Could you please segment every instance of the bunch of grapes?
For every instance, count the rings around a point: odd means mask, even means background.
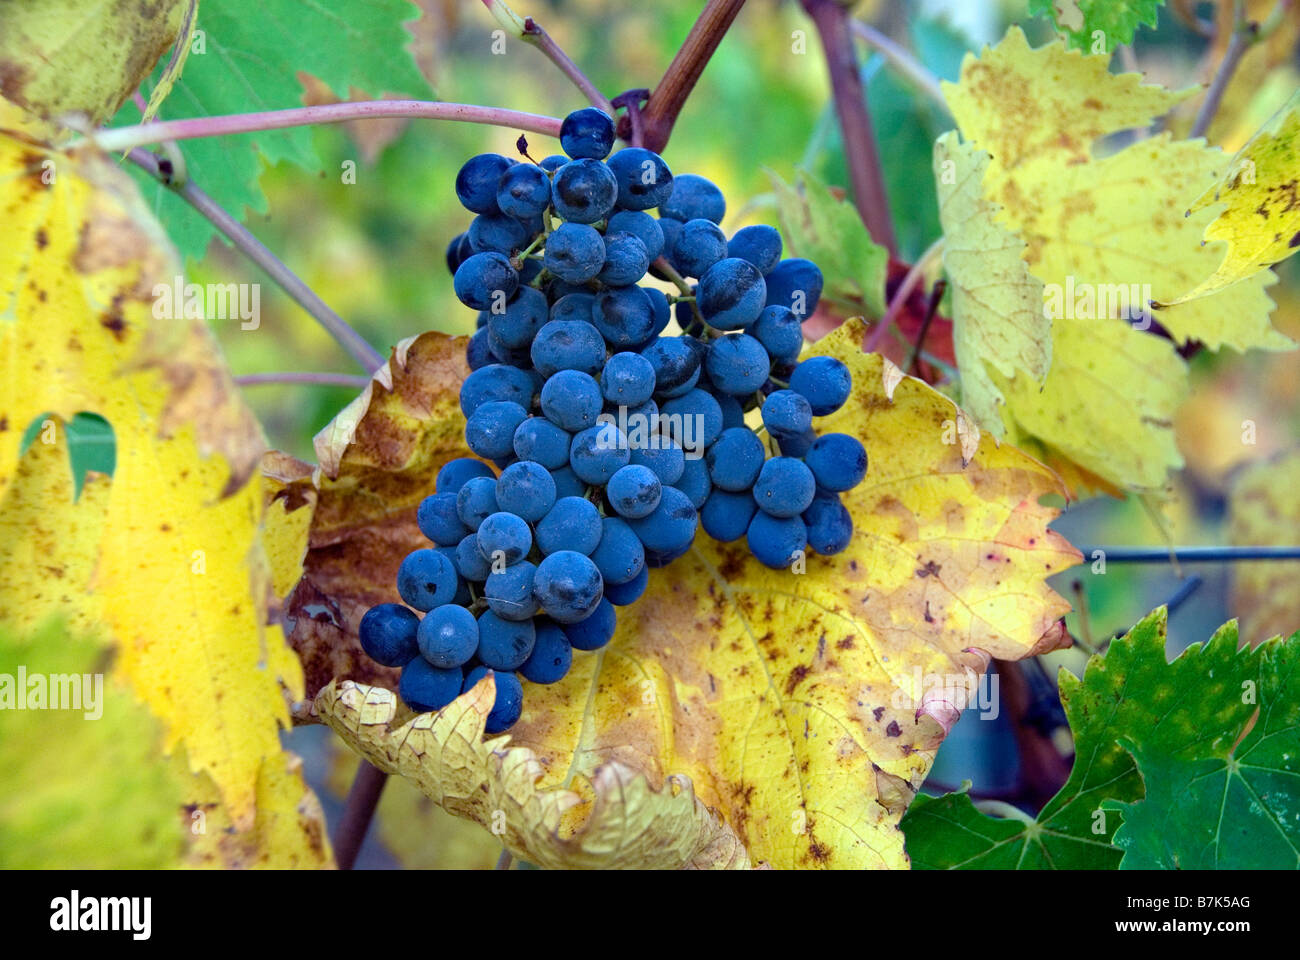
[[[494,670],[498,694],[485,728],[491,734],[510,728],[522,711],[521,677],[537,684],[557,682],[569,670],[574,652],[600,649],[615,633],[616,607],[633,603],[646,589],[650,568],[664,566],[689,550],[699,526],[718,541],[746,540],[752,555],[771,568],[788,568],[808,547],[823,556],[844,550],[852,535],[852,519],[838,496],[863,480],[868,462],[860,441],[845,434],[816,435],[811,422],[838,409],[850,394],[851,372],[833,357],[797,361],[803,342],[801,324],[817,305],[824,281],[815,263],[782,257],[781,237],[771,226],[746,226],[728,239],[719,227],[726,201],[717,186],[697,175],[673,175],[660,155],[636,146],[613,153],[615,122],[590,107],[568,115],[560,133],[565,155],[525,164],[493,153],[472,157],[458,173],[455,193],[475,218],[445,254],[459,300],[480,312],[460,398],[468,447],[487,462],[463,457],[444,466],[418,512],[419,528],[436,546],[414,551],[401,562],[397,586],[404,604],[383,604],[368,610],[360,626],[361,643],[373,660],[402,668],[399,694],[416,711],[438,710]],[[677,296],[638,283],[648,274],[677,286]],[[747,426],[744,414],[760,407],[761,432]],[[682,333],[664,335],[674,313]],[[763,430],[780,454],[769,456]]]

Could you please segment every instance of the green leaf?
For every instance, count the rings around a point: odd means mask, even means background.
[[[1118,45],[1131,43],[1139,25],[1144,24],[1154,28],[1157,24],[1158,8],[1164,0],[1029,0],[1029,13],[1049,18],[1060,34],[1067,38],[1067,45],[1073,48],[1093,52],[1103,52],[1096,44],[1097,39],[1104,41],[1104,52],[1110,52]]]
[[[823,274],[825,283],[822,299],[843,315],[861,315],[877,319],[885,312],[884,289],[888,257],[887,251],[873,242],[853,205],[832,195],[826,185],[806,171],[796,170],[795,183],[788,184],[772,171],[767,171],[775,190],[786,256],[803,257],[816,262]]]
[[[1119,659],[1126,676],[1126,694],[1149,701],[1150,722],[1132,724],[1120,740],[1135,758],[1146,787],[1146,798],[1128,803],[1108,802],[1105,809],[1122,811],[1124,821],[1113,840],[1124,852],[1121,869],[1295,869],[1300,866],[1300,634],[1270,640],[1253,649],[1238,649],[1237,623],[1231,620],[1205,644],[1193,644],[1171,664],[1164,664],[1163,647],[1150,642],[1116,641],[1106,659]]]
[[[1142,796],[1142,782],[1133,759],[1116,740],[1139,725],[1154,723],[1155,698],[1133,698],[1129,685],[1127,650],[1154,651],[1164,665],[1165,611],[1162,607],[1137,624],[1125,639],[1113,642],[1106,657],[1092,657],[1081,681],[1063,670],[1059,677],[1060,696],[1075,740],[1075,758],[1070,777],[1032,823],[991,817],[979,812],[963,792],[935,798],[918,796],[902,821],[908,852],[916,869],[1114,869],[1120,865],[1121,853],[1111,842],[1122,818],[1117,810],[1103,809],[1103,800],[1133,800]]]
[[[167,119],[283,109],[302,105],[298,71],[318,76],[340,98],[356,87],[376,96],[384,92],[426,97],[430,92],[407,47],[411,38],[401,25],[419,12],[408,0],[265,0],[251,10],[227,3],[205,3],[200,8],[195,46],[159,115]],[[259,183],[262,157],[270,163],[289,161],[312,171],[320,167],[309,127],[302,127],[235,136],[180,142],[188,176],[238,219],[245,218],[245,207],[262,214],[268,207]],[[154,208],[183,254],[201,257],[214,231],[212,226],[167,189],[144,177],[146,196],[156,197]],[[139,122],[139,111],[130,103],[118,114],[117,125]]]

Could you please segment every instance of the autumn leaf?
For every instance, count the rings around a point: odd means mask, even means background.
[[[1221,180],[1192,204],[1189,214],[1223,202],[1225,209],[1204,229],[1206,242],[1221,241],[1227,246],[1217,270],[1192,289],[1169,301],[1175,305],[1206,296],[1246,280],[1300,250],[1300,204],[1295,200],[1300,173],[1300,90],[1295,93],[1285,108],[1235,155]]]
[[[1051,363],[1051,323],[1043,313],[1042,284],[1031,275],[1023,259],[1025,243],[993,220],[996,211],[983,196],[982,183],[988,164],[987,154],[959,141],[952,131],[936,140],[933,163],[939,194],[939,212],[944,234],[943,263],[952,287],[953,335],[963,406],[998,439],[1005,433],[999,408],[1006,400],[987,372],[986,363],[1007,379],[1025,375],[1036,385],[1042,383]]]
[[[1141,83],[1139,76],[1110,74],[1108,57],[1067,52],[1059,42],[1033,50],[1014,26],[999,45],[964,61],[961,81],[943,88],[964,140],[992,155],[983,186],[986,199],[1002,208],[995,219],[1026,242],[1025,262],[1033,276],[1042,280],[1053,321],[1052,366],[1041,390],[1027,378],[1002,386],[1007,437],[1061,465],[1073,480],[1092,475],[1118,488],[1157,489],[1181,462],[1172,435],[1173,414],[1186,390],[1186,369],[1173,344],[1196,340],[1208,347],[1287,349],[1293,345],[1268,324],[1273,303],[1264,289],[1276,280],[1269,270],[1216,294],[1157,312],[1156,318],[1174,342],[1143,332],[1125,318],[1142,312],[1148,300],[1169,300],[1211,275],[1223,254],[1218,244],[1200,245],[1210,212],[1183,213],[1226,166],[1224,154],[1197,141],[1173,141],[1167,133],[1140,139],[1107,156],[1096,156],[1093,146],[1107,134],[1148,124],[1188,95]]]
[[[83,112],[94,126],[105,122],[138,87],[176,38],[189,0],[132,0],[88,5],[74,0],[13,0],[5,5],[3,30],[0,34],[0,95],[40,117],[52,119],[71,112]]]
[[[1029,12],[1049,19],[1074,48],[1106,53],[1111,52],[1119,45],[1132,43],[1139,25],[1144,24],[1154,28],[1157,24],[1158,9],[1164,0],[1030,0]]]
[[[1239,546],[1293,546],[1300,542],[1300,499],[1295,495],[1300,486],[1300,449],[1294,448],[1272,458],[1246,466],[1234,478],[1229,492],[1230,542]],[[1297,587],[1297,572],[1295,561],[1236,563],[1233,570],[1232,609],[1238,611],[1242,622],[1241,635],[1246,642],[1257,644],[1270,637],[1284,635],[1300,626],[1300,591]]]
[[[402,345],[369,389],[317,442],[336,478],[323,466],[304,583],[315,609],[330,609],[328,627],[316,621],[307,627],[322,652],[333,646],[338,678],[315,695],[314,712],[379,767],[411,778],[446,809],[503,831],[501,840],[517,856],[540,865],[743,865],[855,867],[906,865],[897,824],[956,713],[950,700],[923,685],[927,673],[973,683],[992,656],[1013,659],[1063,642],[1058,619],[1068,607],[1044,580],[1078,561],[1078,554],[1046,526],[1055,513],[1037,498],[1058,489],[1050,471],[1011,448],[981,437],[948,399],[859,348],[866,326],[855,318],[819,342],[814,351],[844,359],[854,370],[854,395],[822,427],[862,437],[872,463],[866,482],[844,499],[859,524],[854,543],[842,556],[809,559],[804,575],[760,567],[741,546],[716,544],[701,535],[690,553],[652,576],[646,596],[622,612],[616,637],[604,651],[578,657],[562,682],[527,689],[523,716],[505,740],[480,741],[487,701],[474,690],[436,716],[411,716],[392,694],[396,678],[367,664],[356,642],[356,624],[369,604],[395,600],[394,573],[403,553],[421,542],[413,517],[441,462],[463,453],[457,399],[465,341],[430,332]],[[308,667],[308,689],[326,672]]]
[[[262,543],[263,493],[258,464],[264,442],[203,322],[155,319],[153,297],[179,274],[174,256],[131,182],[107,159],[92,153],[61,154],[7,135],[0,135],[0,203],[11,239],[0,258],[0,312],[11,319],[0,328],[0,425],[0,494],[8,505],[0,522],[7,532],[9,573],[0,592],[0,621],[20,635],[29,635],[53,609],[66,612],[78,629],[95,628],[113,642],[115,673],[162,723],[164,752],[183,747],[192,771],[210,776],[234,829],[254,830],[259,806],[272,798],[260,784],[266,759],[283,757],[278,730],[290,722],[286,698],[301,695],[301,669],[275,627],[266,627],[269,581]],[[24,425],[45,416],[53,438],[60,443],[64,423],[83,410],[99,414],[112,426],[117,461],[106,491],[76,502],[49,481],[32,481],[25,494],[14,486]],[[42,469],[68,472],[66,458],[60,467],[41,459]],[[58,175],[45,177],[49,158]]]

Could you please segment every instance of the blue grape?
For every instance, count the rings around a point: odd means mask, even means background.
[[[606,495],[610,504],[619,515],[628,518],[638,518],[646,516],[658,506],[662,493],[662,485],[660,479],[648,466],[630,464],[619,469],[610,479],[606,487]]]
[[[508,567],[527,556],[532,546],[532,534],[528,523],[520,517],[512,513],[499,511],[485,518],[477,530],[478,545],[483,556],[493,562],[501,558]]]
[[[705,368],[713,385],[720,391],[735,396],[741,396],[755,393],[767,380],[771,365],[769,357],[758,340],[745,334],[727,334],[709,342]]]
[[[424,536],[438,545],[449,545],[458,543],[469,531],[457,514],[457,495],[450,493],[435,494],[422,500],[417,511],[417,525]]]
[[[535,541],[541,553],[545,556],[563,549],[573,550],[588,555],[594,550],[599,543],[602,531],[599,512],[593,503],[582,497],[568,496],[558,499],[545,516],[535,526]]]
[[[853,524],[851,514],[841,501],[838,495],[833,493],[819,492],[802,516],[807,530],[807,545],[820,555],[829,556],[843,551],[852,540]]]
[[[457,495],[457,514],[470,531],[477,531],[483,520],[500,509],[496,499],[496,479],[490,472],[487,476],[473,477],[464,484]]]
[[[462,606],[469,606],[473,599],[468,582],[459,574],[459,565],[456,560],[456,547],[450,545],[436,547],[437,552],[443,555],[457,573],[457,589],[450,603]]]
[[[535,461],[550,470],[555,470],[568,464],[571,439],[570,434],[543,417],[533,416],[522,422],[516,430],[512,441],[514,453],[520,460]]]
[[[807,399],[801,394],[788,389],[774,391],[766,397],[761,409],[761,414],[764,425],[771,436],[779,440],[783,438],[800,436],[810,430],[812,425],[812,409]]]
[[[655,435],[649,438],[649,442],[642,446],[633,446],[630,460],[632,464],[645,466],[657,475],[664,486],[675,484],[682,475],[685,465],[684,451],[675,441],[661,435]]]
[[[607,584],[621,584],[633,579],[645,565],[644,547],[627,522],[619,518],[606,517],[601,520],[602,538],[590,557]]]
[[[535,288],[521,287],[515,296],[505,307],[502,313],[489,315],[487,326],[497,340],[511,349],[527,348],[549,318],[549,308],[544,294]]]
[[[739,402],[735,397],[725,394],[717,394],[713,397],[718,403],[722,413],[722,426],[723,430],[744,426],[744,411]]]
[[[487,331],[487,340],[489,351],[494,362],[506,364],[512,366],[526,369],[531,364],[528,348],[513,348],[508,346],[500,340],[490,325]]]
[[[575,623],[589,617],[599,604],[603,593],[602,577],[595,563],[584,554],[570,550],[560,550],[544,558],[537,566],[534,581],[534,595],[537,602],[554,621],[563,624]]]
[[[654,315],[654,320],[650,334],[645,340],[628,348],[633,351],[642,349],[662,332],[668,325],[672,317],[672,311],[665,294],[661,290],[654,288],[644,288],[644,292],[651,302]]]
[[[676,268],[673,255],[673,251],[677,240],[680,236],[683,223],[679,220],[661,216],[656,221],[659,226],[664,238],[664,243],[660,254]]]
[[[766,460],[753,487],[753,496],[761,510],[775,517],[785,518],[799,516],[812,502],[817,486],[812,472],[803,461],[790,457],[780,456]]]
[[[578,622],[563,624],[562,630],[574,650],[593,651],[605,646],[612,638],[616,628],[617,615],[611,602],[603,597],[590,615]]]
[[[517,722],[522,712],[522,686],[514,673],[493,671],[495,687],[494,704],[485,721],[485,732],[489,734],[498,734],[507,730]],[[487,667],[479,666],[470,671],[465,679],[463,688],[466,692],[474,687],[489,671]]]
[[[573,160],[556,171],[551,184],[552,202],[557,214],[566,221],[582,224],[591,224],[604,219],[613,211],[618,194],[618,183],[613,172],[601,161],[587,158]]]
[[[496,154],[481,154],[468,159],[458,172],[455,183],[455,191],[459,200],[466,209],[476,214],[490,214],[498,211],[497,194],[498,186],[502,177],[514,164],[509,158]]]
[[[561,370],[546,380],[541,392],[541,408],[543,413],[551,422],[570,432],[580,431],[595,424],[602,409],[601,389],[590,375],[574,370]]]
[[[767,352],[774,363],[794,363],[803,347],[802,327],[798,317],[790,310],[783,306],[776,305],[765,307],[754,322],[743,331],[758,340]]]
[[[480,215],[474,218],[468,231],[469,244],[475,253],[495,252],[509,257],[528,245],[534,234],[530,233],[527,225],[514,217],[499,213]]]
[[[803,458],[811,448],[817,436],[815,431],[810,427],[800,433],[783,435],[776,438],[781,454],[788,457]]]
[[[615,134],[614,122],[608,114],[594,107],[586,107],[568,114],[562,122],[560,132],[561,147],[570,158],[601,160],[608,156],[614,144]]]
[[[644,517],[627,521],[630,528],[648,551],[673,551],[689,545],[693,539],[698,521],[698,513],[684,493],[674,487],[664,486],[660,502],[654,511]]]
[[[455,563],[458,572],[464,580],[482,583],[486,580],[491,571],[490,561],[484,556],[480,549],[476,533],[470,533],[460,541],[456,548]]]
[[[626,233],[612,233],[607,230],[604,241],[606,256],[604,264],[597,278],[602,282],[611,286],[620,287],[636,283],[645,273],[649,265],[650,259],[644,243],[636,236]]]
[[[732,492],[716,489],[710,495],[700,512],[700,524],[708,535],[721,542],[730,542],[738,539],[746,534],[757,508],[754,497],[746,492]]]
[[[643,355],[630,352],[619,352],[609,357],[600,375],[600,384],[604,398],[610,403],[628,407],[638,406],[651,398],[655,387],[655,368]]]
[[[606,346],[602,335],[591,323],[584,320],[551,320],[542,327],[531,346],[531,359],[538,372],[549,378],[561,370],[577,370],[594,377],[599,374],[605,362]]]
[[[570,465],[579,479],[589,485],[605,485],[616,471],[631,462],[631,452],[625,436],[611,423],[605,422],[581,431],[574,435],[570,451]]]
[[[438,607],[431,611],[421,620],[418,630],[418,646],[423,657],[433,666],[448,669],[461,666],[472,658],[479,645],[478,625],[473,615],[464,607],[449,603]]]
[[[664,249],[664,237],[662,229],[654,217],[640,210],[623,209],[609,217],[606,229],[606,237],[621,233],[631,234],[639,239],[645,248],[648,262],[657,258]]]
[[[394,603],[385,603],[371,607],[362,618],[359,627],[359,637],[362,648],[371,659],[385,666],[401,667],[418,655],[417,634],[420,618],[407,607]]]
[[[516,515],[529,523],[536,523],[550,510],[556,500],[555,483],[548,469],[535,461],[519,461],[504,469],[498,480],[497,499],[501,509]]]
[[[471,337],[467,347],[467,364],[472,372],[497,361],[489,346],[489,331],[486,327],[478,329]]]
[[[544,257],[545,269],[568,283],[581,284],[596,278],[605,263],[605,243],[599,232],[584,223],[573,223],[565,222],[555,229],[547,239]]]
[[[435,667],[422,657],[416,657],[403,667],[399,681],[398,693],[404,703],[415,712],[422,713],[437,711],[448,705],[460,694],[463,682],[463,671],[461,667],[446,669]]]
[[[746,260],[753,264],[765,275],[771,272],[780,260],[782,249],[782,243],[779,232],[773,227],[766,225],[753,225],[742,228],[734,234],[728,244],[728,256]]]
[[[795,558],[807,545],[807,532],[803,522],[799,517],[778,518],[760,510],[755,513],[747,532],[747,543],[752,555],[766,566],[775,569],[788,568]]]
[[[592,307],[595,300],[594,294],[587,292],[576,292],[566,294],[555,301],[551,308],[550,319],[554,321],[580,321],[590,323]]]
[[[822,436],[815,440],[806,455],[806,463],[816,480],[817,486],[823,490],[837,493],[849,490],[858,485],[865,476],[868,466],[868,458],[861,442],[854,437],[843,433],[830,433]]]
[[[551,471],[556,484],[557,500],[572,496],[583,496],[586,491],[587,484],[579,478],[570,465]]]
[[[704,219],[693,219],[685,222],[675,239],[671,249],[672,261],[681,274],[688,277],[701,277],[713,266],[726,257],[727,247],[725,235],[714,222]]]
[[[823,289],[823,275],[816,265],[802,257],[782,260],[766,275],[767,291],[767,304],[784,306],[790,309],[802,320],[806,320],[815,311]]]
[[[706,456],[710,477],[715,487],[728,492],[749,491],[758,476],[766,456],[761,440],[748,427],[732,427],[724,430],[715,444],[707,451]]]
[[[520,163],[513,166],[502,175],[499,181],[496,196],[497,205],[504,214],[520,219],[528,219],[543,214],[550,204],[550,179],[545,170],[538,166]]]
[[[538,604],[534,596],[534,580],[537,567],[527,560],[521,560],[502,570],[493,570],[484,585],[484,596],[491,611],[503,619],[519,621],[529,620],[538,611]]]
[[[674,178],[672,191],[667,201],[659,205],[662,214],[683,221],[701,218],[720,224],[724,216],[726,207],[725,198],[719,188],[704,177],[693,174],[684,174]]]
[[[476,253],[466,259],[458,268],[453,278],[454,291],[458,299],[467,306],[479,310],[488,309],[496,299],[511,297],[519,287],[519,276],[506,256],[498,252],[490,251]]]
[[[398,592],[405,603],[422,612],[452,601],[459,587],[459,579],[455,566],[436,550],[427,548],[414,550],[404,558],[399,568],[397,579]]]
[[[493,670],[502,671],[516,670],[525,663],[533,651],[536,637],[535,626],[531,619],[519,620],[504,618],[489,610],[481,613],[477,623],[477,657],[481,664]]]
[[[629,606],[643,595],[648,584],[649,574],[648,566],[643,564],[639,572],[630,580],[620,584],[606,583],[604,598],[616,606]]]
[[[652,337],[656,321],[654,305],[646,290],[636,286],[610,287],[598,294],[592,307],[592,321],[612,349],[621,350],[641,343]]]
[[[682,476],[673,484],[685,494],[692,504],[697,510],[701,509],[705,503],[712,490],[712,483],[710,479],[706,459],[701,456],[686,456]]]
[[[614,176],[617,188],[617,203],[622,210],[641,211],[662,206],[672,193],[674,178],[669,168],[660,156],[652,151],[637,147],[629,147],[619,151],[609,158],[607,166]]]
[[[641,355],[650,362],[655,373],[656,395],[666,398],[682,395],[693,389],[699,378],[703,354],[698,341],[691,337],[659,337],[641,351]]]
[[[806,359],[794,369],[789,381],[791,389],[803,395],[809,402],[814,416],[825,416],[838,410],[847,399],[851,391],[852,377],[846,365],[836,358],[823,356]]]
[[[460,407],[464,416],[468,418],[484,403],[492,401],[508,401],[516,403],[525,408],[530,407],[539,387],[534,374],[515,367],[499,364],[492,364],[471,373],[462,384],[459,396]]]
[[[445,258],[449,273],[453,276],[460,265],[473,251],[469,246],[467,232],[463,232],[452,239],[446,249]]]
[[[518,404],[511,401],[490,401],[479,406],[467,419],[465,431],[466,443],[472,451],[480,456],[493,459],[508,457],[513,454],[513,436],[517,428],[528,416],[526,410]]]
[[[567,674],[572,662],[572,644],[558,625],[546,618],[540,618],[536,623],[536,636],[534,648],[528,659],[518,671],[523,677],[533,683],[548,684],[557,682]]]
[[[717,440],[723,430],[723,412],[716,398],[707,391],[696,388],[683,395],[667,400],[660,409],[661,418],[660,426],[685,449],[700,454]]]
[[[739,330],[755,322],[763,311],[767,294],[764,279],[759,269],[747,260],[727,257],[716,262],[699,278],[697,304],[705,321],[712,327],[723,330]]]
[[[544,158],[538,165],[549,173],[552,173],[570,161],[570,158],[561,154],[553,154]]]

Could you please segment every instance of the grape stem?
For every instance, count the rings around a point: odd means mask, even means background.
[[[746,0],[709,0],[656,87],[649,96],[641,115],[643,126],[642,146],[660,154],[666,146],[678,115],[711,57],[742,7]],[[627,139],[628,133],[620,123],[620,135]],[[627,118],[628,130],[632,121]]]
[[[836,112],[839,119],[856,207],[873,241],[887,249],[891,256],[897,256],[897,243],[885,187],[878,149],[867,104],[850,27],[851,18],[847,9],[835,0],[802,0],[804,8],[816,26],[821,39],[830,76]]]
[[[894,70],[909,80],[947,113],[948,107],[939,81],[934,74],[930,71],[906,49],[865,22],[854,19],[851,23],[852,32],[861,40],[881,54]]]
[[[387,780],[388,775],[363,759],[358,769],[345,803],[345,809],[332,842],[337,866],[341,870],[352,870]]]
[[[499,857],[495,867],[496,870],[510,870],[514,861],[513,855],[508,850],[504,849]]]
[[[913,291],[921,281],[931,262],[941,254],[943,249],[943,238],[941,237],[932,244],[917,260],[906,275],[889,303],[885,313],[868,337],[863,348],[866,353],[876,353],[886,333],[892,326],[895,320]]]
[[[549,34],[532,16],[520,17],[502,0],[483,0],[484,5],[503,26],[510,30],[520,39],[538,49],[559,68],[562,73],[588,98],[592,105],[608,114],[611,118],[616,116],[615,108]]]
[[[129,150],[128,159],[174,191],[217,228],[246,257],[265,271],[293,300],[326,329],[363,370],[370,374],[384,364],[384,358],[264,245],[198,186],[189,180],[179,184],[171,182],[154,154],[137,147]]]
[[[944,278],[939,278],[932,287],[926,313],[914,344],[908,361],[903,370],[911,375],[917,375],[918,365],[922,352],[924,342],[928,334],[931,324],[946,290],[947,282]]]
[[[117,152],[163,141],[201,138],[354,120],[409,117],[478,123],[508,127],[558,138],[561,122],[559,118],[505,109],[464,104],[411,100],[370,100],[247,113],[164,121],[95,131],[87,134],[87,138],[105,152]],[[73,148],[84,143],[79,139],[68,147]]]
[[[1261,25],[1245,17],[1244,0],[1236,0],[1234,7],[1234,24],[1227,48],[1196,117],[1195,121],[1188,135],[1189,139],[1205,136],[1222,100],[1223,96],[1245,53],[1258,39]],[[1284,0],[1279,5],[1279,9],[1287,4]]]

